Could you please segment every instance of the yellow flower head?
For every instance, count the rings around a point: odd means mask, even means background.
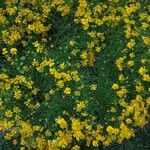
[[[22,95],[21,91],[22,90],[18,89],[16,91],[15,89],[14,96],[15,99],[20,99]]]
[[[77,112],[79,112],[86,107],[86,103],[83,101],[82,101],[78,103],[76,107]]]
[[[71,89],[72,88],[66,87],[64,91],[64,93],[68,95],[71,94]]]
[[[5,116],[9,118],[12,117],[13,113],[11,110],[7,110],[5,113]]]
[[[17,49],[16,48],[12,48],[11,47],[10,52],[12,55],[16,55],[17,53]]]
[[[60,128],[67,128],[67,124],[64,118],[60,117],[59,116],[56,120],[56,123],[59,124]]]
[[[90,85],[91,90],[94,91],[97,89],[97,85],[95,84],[91,84],[93,85]]]
[[[115,83],[112,85],[112,89],[114,90],[118,90],[119,89],[119,85]]]

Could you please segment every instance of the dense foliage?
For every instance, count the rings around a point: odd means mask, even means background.
[[[0,3],[0,132],[4,142],[8,141],[22,149],[56,150],[63,149],[74,150],[95,149],[101,146],[109,146],[114,143],[120,143],[135,136],[137,127],[143,127],[149,122],[150,106],[150,30],[150,6],[148,0],[44,0],[2,0]]]

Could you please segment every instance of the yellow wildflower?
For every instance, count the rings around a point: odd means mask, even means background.
[[[16,48],[12,48],[11,47],[10,52],[12,55],[16,55],[17,53],[17,49]]]
[[[5,116],[9,118],[12,117],[13,113],[11,110],[7,110],[5,113]]]
[[[68,43],[72,46],[73,46],[77,43],[73,40],[72,40]]]
[[[145,45],[150,45],[150,37],[147,37],[143,36],[142,38]]]
[[[2,54],[5,55],[8,53],[8,50],[5,48],[2,49]]]
[[[67,128],[67,124],[64,118],[60,117],[59,116],[56,120],[56,123],[59,124],[60,128],[65,129],[63,128]]]
[[[71,94],[71,89],[72,88],[66,87],[64,91],[64,93],[68,95]]]
[[[60,80],[59,80],[56,85],[60,88],[63,88],[64,86],[64,81]]]
[[[139,71],[137,72],[141,75],[143,75],[147,73],[149,71],[144,67],[140,67]]]
[[[134,39],[131,39],[129,43],[128,41],[127,47],[128,45],[128,49],[129,47],[130,49],[134,47],[135,45],[136,44]]]
[[[119,85],[115,83],[112,85],[112,89],[114,90],[118,90],[119,89]]]
[[[22,95],[21,91],[22,90],[18,89],[16,91],[15,89],[14,96],[15,99],[20,99]]]
[[[92,145],[95,147],[98,147],[99,145],[97,140],[93,140],[95,141],[92,141]]]
[[[79,112],[86,107],[86,103],[83,101],[82,101],[78,103],[76,107],[77,112]]]
[[[93,85],[90,85],[91,90],[94,91],[97,89],[97,85],[95,84],[91,84]]]
[[[127,65],[130,67],[134,66],[134,61],[128,61]]]

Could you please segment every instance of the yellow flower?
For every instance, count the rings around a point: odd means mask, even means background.
[[[118,90],[117,94],[119,97],[123,97],[127,92],[126,88],[124,87],[119,91]]]
[[[135,56],[135,54],[133,52],[128,55],[132,58],[136,57]]]
[[[15,99],[20,99],[22,95],[21,91],[22,90],[18,89],[16,91],[15,89],[14,96]]]
[[[128,45],[128,49],[129,47],[130,49],[134,47],[135,45],[136,44],[134,39],[131,39],[129,43],[128,41],[127,47]]]
[[[66,87],[64,91],[64,93],[68,95],[71,94],[71,89],[72,88]]]
[[[146,81],[148,81],[149,83],[150,79],[150,76],[148,74],[144,74],[143,76],[143,80]]]
[[[147,37],[143,36],[142,38],[145,45],[150,45],[150,37]]]
[[[60,88],[63,88],[64,86],[64,81],[60,80],[59,80],[56,85]]]
[[[2,24],[6,21],[6,17],[1,14],[0,15],[0,24]]]
[[[111,117],[111,121],[115,121],[115,117]]]
[[[85,52],[84,50],[80,56],[82,59],[87,59],[88,55],[86,51]]]
[[[148,59],[141,59],[141,63],[144,64],[148,63],[149,62]]]
[[[2,49],[2,54],[5,55],[8,53],[8,50],[5,48]]]
[[[136,90],[137,92],[141,92],[144,91],[144,87],[139,85],[140,86],[136,86]]]
[[[125,78],[123,74],[120,74],[118,78],[118,80],[122,81],[126,79]]]
[[[98,147],[99,145],[97,140],[93,140],[95,141],[92,141],[92,145],[95,147]]]
[[[56,90],[51,89],[50,91],[49,89],[49,94],[52,95],[54,95],[55,91]]]
[[[97,85],[95,84],[91,84],[93,85],[90,85],[91,90],[94,91],[97,89]]]
[[[39,64],[38,60],[33,59],[32,65],[34,66],[38,66]]]
[[[147,105],[150,106],[150,98],[149,96],[146,100]]]
[[[51,67],[55,65],[55,63],[53,59],[49,59],[48,62],[47,62],[49,67]]]
[[[70,7],[67,5],[59,5],[59,7],[57,7],[57,11],[60,11],[61,12],[61,16],[64,16],[70,13]]]
[[[76,146],[73,146],[71,150],[80,150],[80,147],[78,145],[74,145]]]
[[[33,46],[37,48],[38,47],[40,47],[40,43],[37,41],[33,43],[35,45]]]
[[[71,75],[69,74],[64,74],[64,80],[67,81],[71,81],[72,79]],[[61,75],[61,74],[60,73],[60,75]]]
[[[32,91],[33,96],[34,95],[38,95],[37,94],[39,90],[38,88],[34,88]]]
[[[56,123],[59,124],[60,128],[63,128],[61,129],[66,128],[67,128],[67,124],[64,118],[60,117],[59,116],[56,120]]]
[[[134,61],[128,61],[127,65],[130,67],[134,66]]]
[[[13,113],[11,110],[7,110],[5,113],[5,116],[9,118],[12,117]]]
[[[9,43],[12,44],[13,44],[20,39],[21,39],[21,35],[20,35],[19,31],[15,30],[16,31],[11,31],[11,34],[9,36]]]
[[[13,139],[13,144],[16,145],[18,143],[16,139],[14,141]]]
[[[147,73],[149,71],[144,67],[140,67],[139,71],[137,72],[141,75],[143,75]]]
[[[34,131],[42,131],[44,129],[40,126],[38,126],[34,125],[33,128]]]
[[[61,65],[60,63],[60,67],[63,71],[66,67],[66,66],[63,62]]]
[[[115,113],[116,112],[116,108],[115,107],[111,107],[110,112]]]
[[[110,144],[111,143],[107,140],[103,142],[104,147],[105,146],[109,146]]]
[[[83,139],[84,139],[84,135],[81,130],[82,130],[83,126],[80,121],[79,119],[71,118],[72,124],[72,128],[73,136],[79,141]]]
[[[78,90],[76,91],[74,91],[74,95],[76,96],[80,96],[81,94],[82,93]]]
[[[115,83],[112,85],[112,89],[114,90],[118,90],[119,89],[119,85]]]
[[[78,81],[80,80],[80,78],[78,74],[79,74],[78,71],[72,71],[71,73],[73,80]]]
[[[142,100],[142,96],[140,95],[136,95],[136,101],[137,101],[141,102]]]
[[[30,124],[26,122],[22,122],[21,124],[21,128],[20,131],[21,135],[25,138],[26,137],[32,137],[34,131],[33,130]]]
[[[82,101],[78,103],[76,107],[77,112],[79,112],[86,107],[86,103],[83,101]]]
[[[108,126],[106,129],[107,132],[112,133],[114,132],[114,128],[112,126]]]
[[[12,138],[12,134],[10,133],[6,133],[4,137],[5,140],[11,140]]]
[[[56,79],[60,79],[61,78],[61,74],[60,73],[56,71],[54,74],[54,76]]]
[[[21,111],[18,107],[14,106],[13,111],[13,112],[18,113],[22,112]]]
[[[76,48],[72,50],[71,54],[75,56],[76,56],[76,55],[78,51]]]
[[[101,48],[100,47],[96,47],[95,50],[96,52],[100,52],[101,50]]]
[[[73,40],[72,40],[68,43],[72,46],[73,46],[77,43]]]
[[[16,10],[16,7],[13,8],[9,7],[6,9],[8,13],[10,16],[14,14],[15,14]]]
[[[116,63],[115,63],[117,67],[120,71],[123,69],[124,63],[123,65],[124,61],[125,58],[121,57],[119,57],[116,61]]]
[[[37,137],[36,140],[37,148],[40,150],[44,149],[45,147],[45,139],[42,137]]]
[[[12,55],[16,55],[17,53],[17,49],[16,48],[12,48],[11,47],[10,52]]]
[[[118,141],[120,144],[124,139],[128,139],[132,137],[134,137],[134,133],[133,130],[129,129],[123,122],[120,126],[120,130],[121,128]]]
[[[129,124],[133,123],[132,122],[132,120],[128,118],[127,120],[126,118],[126,122]]]

